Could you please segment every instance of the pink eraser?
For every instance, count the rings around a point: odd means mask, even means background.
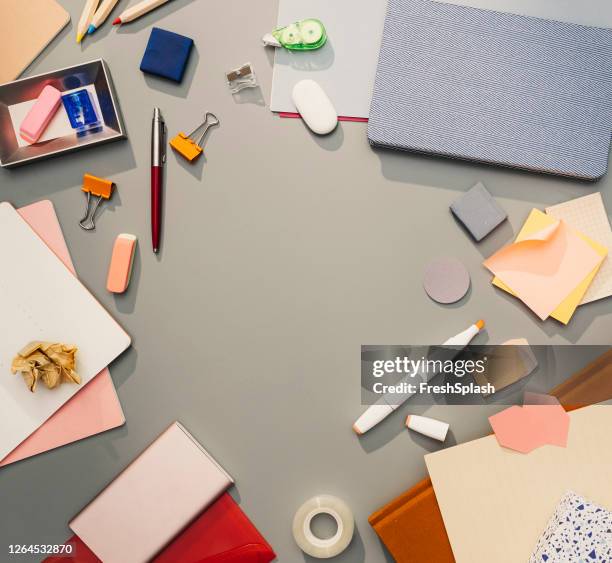
[[[116,239],[114,245],[107,280],[107,290],[114,293],[122,293],[127,289],[130,279],[132,267],[137,241],[137,237],[131,234],[119,234]]]
[[[37,142],[57,110],[61,101],[61,94],[59,90],[47,84],[43,89],[35,103],[29,111],[20,126],[20,136],[29,143],[33,143]]]

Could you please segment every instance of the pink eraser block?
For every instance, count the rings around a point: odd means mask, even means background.
[[[59,90],[47,84],[43,89],[38,98],[24,119],[20,126],[20,136],[29,143],[33,143],[37,142],[57,110],[61,101],[61,94]]]
[[[137,240],[136,236],[129,234],[121,234],[117,236],[114,245],[107,280],[107,290],[114,293],[123,293],[127,288],[129,283],[136,246]]]

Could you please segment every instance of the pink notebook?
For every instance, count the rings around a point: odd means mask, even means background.
[[[99,433],[125,424],[125,418],[109,372],[106,367],[57,411],[41,426],[0,462],[0,467]],[[52,202],[44,200],[22,208],[17,211],[21,216],[67,267],[75,274],[75,271]]]
[[[69,523],[70,527],[96,556],[105,563],[143,563],[150,560],[190,523],[196,516],[216,499],[232,484],[233,480],[180,423],[175,422],[166,430],[87,506]]]

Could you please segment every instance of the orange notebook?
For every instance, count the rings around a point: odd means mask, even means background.
[[[55,0],[0,0],[0,51],[2,55],[0,59],[0,84],[16,79],[33,61],[70,21],[70,17],[67,11]]]
[[[397,563],[422,563],[426,561],[434,561],[438,563],[451,563],[455,562],[431,481],[428,477],[421,481],[398,497],[371,515],[368,520]],[[550,394],[558,398],[567,410],[612,399],[612,351],[604,354],[563,383],[552,390]]]

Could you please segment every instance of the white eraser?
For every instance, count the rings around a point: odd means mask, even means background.
[[[333,131],[337,125],[338,121],[337,113],[330,99],[318,83],[312,80],[309,79],[298,82],[294,87],[292,93],[292,98],[297,110],[306,124],[314,133],[322,135],[327,134]]]
[[[443,442],[446,438],[447,433],[449,428],[449,424],[438,420],[427,417],[415,415],[408,415],[406,422],[406,426],[410,429],[429,437]]]

